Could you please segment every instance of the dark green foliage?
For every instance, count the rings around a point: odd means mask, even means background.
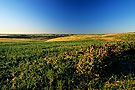
[[[54,38],[67,36],[72,35],[74,34],[11,34],[3,35],[5,34],[1,35],[0,34],[0,38],[21,38],[28,39],[26,38],[31,39],[40,39],[38,38],[43,39],[50,39]]]
[[[69,90],[78,90],[104,89],[130,89],[135,87],[133,83],[135,78],[133,77],[134,71],[133,72],[134,67],[129,67],[132,68],[131,72],[132,74],[129,72],[125,74],[124,72],[117,72],[117,70],[112,69],[113,67],[114,69],[116,62],[118,67],[119,66],[119,62],[127,62],[132,59],[132,64],[134,61],[135,57],[133,53],[135,53],[135,43],[133,42],[107,42],[99,40],[84,40],[82,41],[78,41],[56,42],[24,42],[4,43],[0,43],[0,89],[31,89],[60,90],[64,90],[62,89]],[[114,84],[117,82],[118,86]],[[130,74],[129,76],[127,75]]]

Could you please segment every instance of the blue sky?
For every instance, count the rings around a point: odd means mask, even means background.
[[[90,33],[88,34],[95,33],[108,33],[129,32],[135,32],[135,0],[0,0],[0,33]]]

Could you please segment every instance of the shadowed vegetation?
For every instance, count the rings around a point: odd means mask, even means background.
[[[89,38],[82,40],[69,41],[49,42],[38,41],[32,42],[26,41],[28,42],[0,42],[0,89],[32,89],[59,90],[64,90],[62,89],[71,90],[78,90],[105,89],[135,89],[135,75],[134,77],[135,69],[135,42],[131,39],[135,36],[130,34],[129,35],[121,34],[121,41],[114,41],[99,39]],[[98,35],[101,36],[108,37],[108,35]],[[82,36],[75,35],[80,38]],[[110,36],[116,38],[118,36]],[[70,35],[66,37],[71,37]],[[127,38],[127,40],[122,38]]]

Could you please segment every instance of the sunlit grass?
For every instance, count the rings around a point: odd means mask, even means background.
[[[15,38],[10,41],[0,42],[0,89],[8,89],[6,90],[15,89],[31,89],[60,90],[81,90],[104,89],[109,89],[107,90],[114,89],[135,89],[135,75],[134,77],[135,69],[135,47],[134,34],[130,35],[131,34],[121,36],[119,35],[114,36],[108,35],[77,35],[62,37],[63,38],[71,37],[77,40],[62,41],[56,42],[46,42],[40,40],[32,42],[28,41],[15,41],[11,41],[15,39]],[[101,38],[110,38],[112,37],[117,40],[107,40]],[[121,40],[118,40],[119,36],[121,37]],[[83,37],[83,39],[79,38]]]

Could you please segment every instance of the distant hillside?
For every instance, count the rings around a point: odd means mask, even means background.
[[[131,39],[129,40],[135,39],[135,33],[133,32],[129,32],[131,33],[121,33],[107,34],[85,34],[75,35],[63,37],[60,37],[47,40],[50,41],[67,41],[80,40],[95,39],[109,40],[113,41],[111,40],[126,40]]]
[[[72,34],[0,34],[0,42],[13,42],[26,41],[44,41],[50,39],[60,37],[69,36]]]

